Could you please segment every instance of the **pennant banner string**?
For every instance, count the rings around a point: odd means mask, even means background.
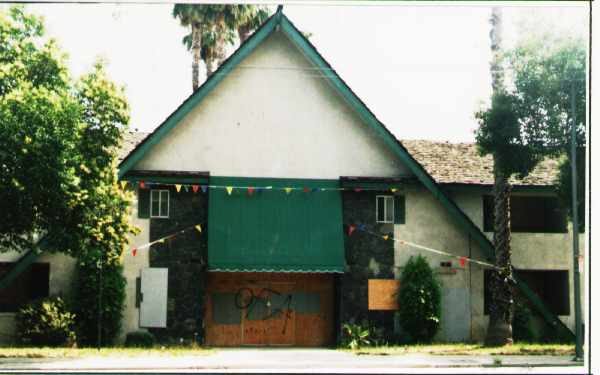
[[[204,194],[209,189],[221,189],[226,190],[230,195],[233,190],[244,189],[250,192],[250,196],[254,192],[260,192],[266,190],[279,190],[284,191],[289,194],[293,191],[309,192],[328,191],[352,191],[356,192],[369,191],[384,191],[388,190],[394,193],[399,191],[400,187],[382,188],[356,187],[311,187],[303,186],[297,187],[287,186],[283,187],[265,186],[248,186],[242,185],[238,186],[234,185],[210,185],[188,184],[179,184],[145,181],[138,181],[139,187],[143,189],[150,188],[154,185],[167,186],[174,186],[177,192],[179,193],[183,187],[186,192],[188,192],[190,188],[194,193],[198,193],[198,186]],[[124,189],[126,180],[122,180],[122,185]]]
[[[381,238],[386,241],[391,239],[392,241],[415,248],[452,258],[458,259],[461,267],[464,267],[466,262],[473,263],[498,270],[503,270],[501,268],[489,263],[466,257],[431,248],[400,239],[391,238],[389,234],[381,235],[366,229],[366,224],[347,224],[348,230],[348,236],[350,236],[356,231],[360,231]],[[133,256],[136,256],[138,250],[148,248],[157,243],[165,243],[165,241],[184,233],[192,229],[196,230],[200,233],[202,233],[202,224],[197,224],[178,231],[174,233],[142,245],[132,248],[132,252]]]
[[[427,251],[452,258],[459,259],[461,266],[463,266],[465,262],[475,263],[480,265],[498,270],[503,270],[501,268],[489,263],[481,261],[466,257],[453,254],[439,250],[434,249],[420,245],[407,241],[399,239],[391,238],[392,241],[415,248]],[[371,231],[367,230],[365,224],[360,224],[356,225],[352,224],[354,225],[349,225],[349,228],[352,228],[352,232],[356,230],[375,236],[382,238],[385,240],[391,239],[389,235],[381,235]],[[350,229],[348,233],[351,233]]]

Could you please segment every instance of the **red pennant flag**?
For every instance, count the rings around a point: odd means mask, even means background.
[[[199,186],[197,185],[192,185],[192,191],[195,193],[197,193],[199,189]]]
[[[363,190],[360,188],[355,188],[354,191],[356,192],[360,192]]]
[[[355,231],[356,227],[355,225],[350,225],[348,229],[348,235],[351,236],[354,231]]]
[[[310,192],[310,188],[306,187],[304,187],[303,190],[303,192],[307,193]]]
[[[460,256],[459,262],[461,267],[464,268],[466,264],[467,258],[463,256],[461,258]]]
[[[145,182],[143,181],[139,181],[139,185],[140,189],[145,189]]]
[[[247,188],[248,194],[249,195],[252,196],[255,190],[255,188],[253,187],[249,187]]]
[[[132,251],[132,255],[135,256],[136,256],[137,252],[137,248],[134,248]]]

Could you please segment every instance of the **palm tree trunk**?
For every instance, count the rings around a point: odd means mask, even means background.
[[[490,287],[491,291],[490,318],[485,342],[486,346],[499,346],[513,343],[512,334],[513,302],[513,290],[510,242],[511,238],[510,221],[510,196],[511,186],[506,175],[502,170],[502,160],[498,155],[494,155],[494,234],[495,264],[500,270],[493,272]]]
[[[499,270],[492,273],[490,289],[491,289],[490,318],[485,343],[489,346],[496,346],[512,344],[513,291],[512,284],[512,271],[510,242],[511,238],[510,221],[510,203],[509,199],[511,187],[507,175],[504,171],[502,156],[497,152],[493,154],[494,160],[494,237],[495,265]],[[493,91],[497,93],[504,90],[504,73],[501,61],[502,27],[502,14],[500,8],[493,7],[490,20],[491,27],[490,34],[490,41],[492,56],[492,60],[490,65]]]
[[[196,24],[192,24],[192,52],[193,56],[192,69],[192,75],[193,91],[196,91],[199,86],[199,68],[201,57],[201,30],[200,26]]]
[[[205,54],[204,52],[205,58],[204,58],[206,69],[206,78],[210,77],[215,70],[215,62],[216,62],[214,54],[214,47],[205,47]]]

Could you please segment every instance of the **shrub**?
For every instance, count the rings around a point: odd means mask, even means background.
[[[68,310],[64,301],[59,297],[51,297],[34,301],[27,304],[18,310],[16,317],[17,334],[21,343],[28,345],[41,346],[53,346],[74,345],[76,336],[74,331],[75,315]]]
[[[97,345],[98,337],[98,316],[101,311],[101,346],[112,346],[120,333],[124,305],[126,281],[122,274],[123,267],[119,264],[104,263],[102,270],[102,303],[101,310],[99,306],[99,269],[96,261],[80,261],[75,281],[76,299],[75,311],[77,316],[77,330],[80,346],[92,346]]]
[[[155,344],[155,339],[153,335],[149,332],[140,330],[140,331],[129,332],[126,336],[125,347],[137,347],[150,348]]]
[[[345,323],[343,326],[342,346],[352,349],[358,349],[363,346],[370,345],[369,337],[370,333],[368,327],[358,324]]]
[[[441,312],[441,287],[434,275],[433,271],[424,257],[420,255],[416,257],[411,257],[405,266],[402,272],[398,297],[400,308],[399,313],[402,326],[404,331],[409,334],[414,342],[430,342],[439,328]]]

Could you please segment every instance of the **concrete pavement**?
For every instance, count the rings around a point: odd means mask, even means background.
[[[583,363],[576,363],[566,356],[475,356],[458,355],[454,356],[437,356],[416,354],[394,355],[358,355],[348,352],[325,349],[289,349],[238,348],[234,349],[215,349],[214,353],[195,356],[146,356],[124,357],[106,356],[56,359],[30,358],[0,358],[0,372],[13,371],[23,372],[32,371],[55,372],[87,371],[104,372],[130,371],[151,372],[176,372],[181,371],[207,373],[231,372],[244,373],[255,372],[272,373],[280,372],[291,373],[314,372],[325,373],[368,373],[431,372],[432,368],[445,368],[465,372],[465,368],[475,369],[484,367],[487,372],[506,372],[515,367],[528,368],[528,372],[579,373],[586,373]]]

